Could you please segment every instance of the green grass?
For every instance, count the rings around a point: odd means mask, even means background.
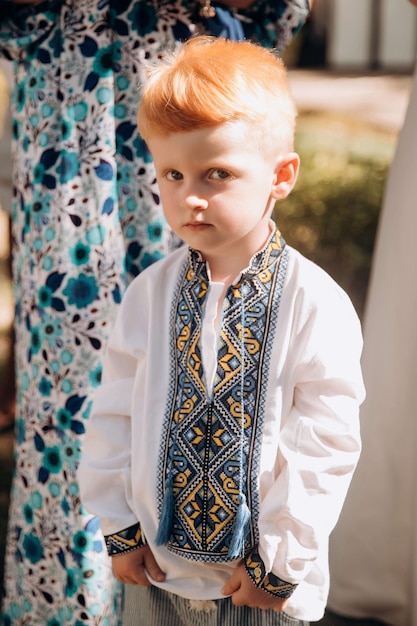
[[[396,136],[375,130],[350,118],[325,115],[305,115],[299,117],[296,139],[296,148],[301,157],[300,175],[295,188],[288,198],[276,204],[275,218],[286,241],[327,270],[351,296],[359,315],[363,314],[373,248],[387,172],[393,156]]]

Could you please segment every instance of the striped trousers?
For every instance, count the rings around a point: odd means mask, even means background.
[[[188,600],[153,586],[147,587],[136,585],[125,585],[125,608],[123,618],[123,626],[308,626],[308,622],[298,620],[289,616],[283,612],[279,613],[271,610],[263,610],[244,606],[240,607],[234,606],[230,598],[204,602],[196,602]]]

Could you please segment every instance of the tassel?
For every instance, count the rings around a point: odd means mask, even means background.
[[[159,546],[167,544],[171,535],[172,525],[174,514],[174,496],[173,492],[172,479],[168,478],[165,484],[165,492],[161,512],[161,516],[155,541],[155,544]]]
[[[230,558],[236,558],[243,555],[244,543],[248,525],[251,515],[249,508],[248,509],[246,498],[244,494],[240,494],[239,500],[239,504],[236,515],[235,526],[233,536],[229,547],[228,552]]]

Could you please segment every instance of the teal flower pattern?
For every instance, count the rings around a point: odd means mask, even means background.
[[[29,560],[33,564],[38,563],[42,559],[44,555],[44,551],[40,540],[37,536],[31,535],[25,535],[23,542],[23,547],[25,555]]]
[[[79,309],[85,308],[87,306],[92,303],[97,296],[99,291],[94,276],[87,276],[83,274],[79,274],[78,277],[69,279],[67,287],[63,290],[63,294],[67,296],[68,305],[74,305]]]
[[[69,252],[72,263],[76,266],[80,266],[88,263],[90,256],[90,247],[82,242],[77,242],[73,248],[71,248]]]
[[[122,589],[113,576],[97,519],[87,513],[80,502],[77,469],[94,390],[100,383],[103,352],[117,310],[129,281],[146,267],[164,256],[179,243],[167,228],[158,193],[151,157],[136,128],[137,99],[144,76],[144,65],[157,59],[163,49],[193,33],[194,0],[150,2],[141,0],[51,0],[30,5],[18,4],[0,19],[0,54],[12,60],[15,75],[12,95],[14,172],[13,237],[16,320],[17,405],[15,439],[16,468],[12,484],[1,620],[1,626],[121,626]],[[293,5],[304,6],[306,0],[274,0],[266,4],[259,0],[253,6],[263,6],[262,25],[252,26],[248,18],[244,25],[260,40],[271,40],[279,32],[285,45],[295,28]]]

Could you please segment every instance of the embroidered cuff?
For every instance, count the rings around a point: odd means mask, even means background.
[[[144,545],[144,542],[139,522],[134,525],[117,533],[111,535],[105,536],[105,540],[107,551],[109,556],[114,556],[132,551]]]
[[[276,597],[283,598],[285,599],[290,597],[296,588],[297,585],[284,581],[271,572],[266,572],[265,566],[256,548],[245,558],[245,567],[247,572],[255,586]]]

